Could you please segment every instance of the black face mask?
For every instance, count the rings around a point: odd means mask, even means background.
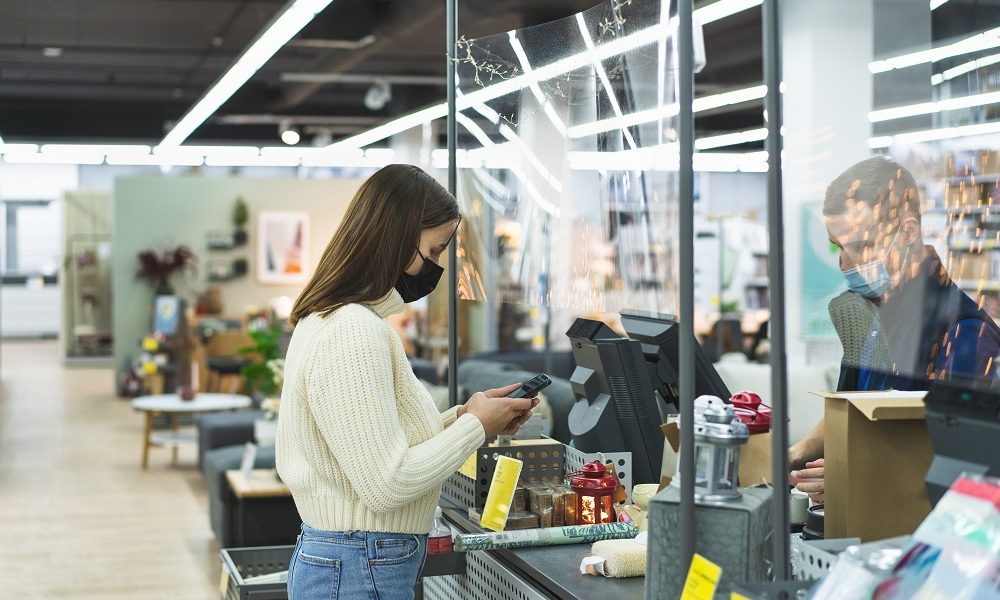
[[[404,272],[400,274],[394,288],[399,292],[406,304],[426,296],[434,290],[444,271],[443,267],[435,263],[423,255],[418,248],[417,252],[423,260],[423,264],[419,274],[413,275]]]

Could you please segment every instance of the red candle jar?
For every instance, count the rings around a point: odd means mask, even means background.
[[[570,486],[576,495],[576,505],[579,525],[591,524],[612,523],[615,521],[613,507],[613,495],[618,482],[616,476],[608,471],[604,464],[599,461],[595,461],[584,465],[581,471],[570,475]]]

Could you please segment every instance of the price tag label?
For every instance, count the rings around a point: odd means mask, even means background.
[[[220,582],[219,587],[220,597],[224,599],[227,595],[229,580],[229,574],[227,570],[223,567],[221,574]]]
[[[681,600],[712,600],[714,596],[722,571],[721,567],[713,563],[699,554],[695,554],[692,559],[688,575],[681,596]]]
[[[477,478],[476,468],[477,466],[477,453],[475,452],[468,457],[460,468],[459,472],[474,480]]]

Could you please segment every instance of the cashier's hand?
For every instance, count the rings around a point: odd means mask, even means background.
[[[791,471],[789,480],[799,491],[807,493],[812,500],[816,503],[824,503],[824,490],[825,462],[823,458],[806,463],[805,468],[801,470],[795,470]]]
[[[520,388],[521,382],[502,388],[489,390],[474,394],[464,406],[464,410],[459,409],[459,415],[466,413],[476,416],[482,423],[486,436],[508,435],[508,429],[516,432],[520,425],[530,417],[532,407],[538,403],[537,399],[531,398],[509,398],[505,396]]]

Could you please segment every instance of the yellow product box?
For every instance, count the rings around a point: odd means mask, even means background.
[[[519,480],[522,464],[520,460],[501,455],[498,459],[482,514],[481,526],[492,531],[504,531],[508,515],[511,511],[514,494]]]

